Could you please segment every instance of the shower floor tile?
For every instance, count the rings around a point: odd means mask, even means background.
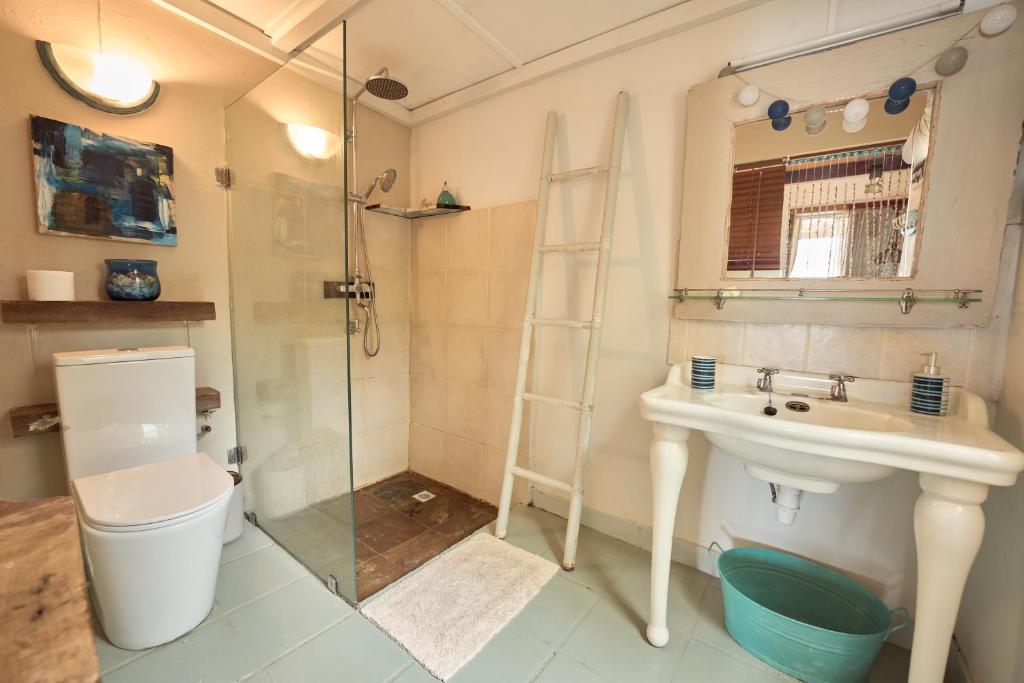
[[[357,587],[359,600],[365,599],[413,570],[497,518],[497,511],[495,507],[417,473],[404,472],[362,489],[356,493],[357,505],[356,539],[372,553],[360,552],[357,556]],[[383,511],[367,503],[365,507],[372,511],[368,519],[361,518],[357,502],[363,494],[386,506]],[[412,497],[425,490],[435,497],[422,502]]]
[[[356,574],[359,601],[369,597],[494,520],[497,514],[496,508],[437,481],[413,472],[404,472],[345,495],[322,501],[288,519],[266,522],[265,526],[281,543],[323,578],[332,573],[341,580],[351,572],[351,542],[353,505],[355,510]],[[434,495],[430,500],[422,501],[412,498],[425,490]],[[310,538],[318,541],[316,548],[308,547]],[[325,533],[324,526],[334,530]]]

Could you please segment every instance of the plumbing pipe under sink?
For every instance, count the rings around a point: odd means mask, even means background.
[[[780,484],[770,483],[770,487],[772,496],[772,500],[776,507],[776,516],[778,521],[785,525],[792,525],[800,508],[800,498],[803,491],[797,488],[786,486]]]

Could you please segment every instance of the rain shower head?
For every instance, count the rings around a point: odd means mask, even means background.
[[[388,193],[393,186],[397,177],[397,173],[394,168],[388,168],[374,179],[368,187],[363,196],[364,199],[368,199],[373,190],[379,185],[382,191]]]
[[[368,78],[362,88],[358,91],[353,99],[358,99],[365,90],[371,94],[381,99],[388,100],[399,100],[405,98],[409,92],[407,86],[401,82],[391,77],[387,68],[383,67],[374,74]]]

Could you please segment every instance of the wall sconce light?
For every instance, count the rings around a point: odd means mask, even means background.
[[[310,125],[295,123],[285,123],[288,140],[293,148],[301,155],[307,158],[321,160],[328,159],[336,154],[339,146],[339,136],[327,130]]]
[[[63,44],[52,44],[46,41],[36,41],[37,53],[44,67],[56,83],[69,95],[95,109],[114,114],[132,114],[146,110],[154,104],[160,92],[160,85],[150,77],[142,67],[129,59],[105,53],[96,53]]]

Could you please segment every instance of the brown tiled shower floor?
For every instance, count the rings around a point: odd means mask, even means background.
[[[361,601],[395,581],[495,519],[497,508],[417,473],[405,472],[360,489],[354,493],[357,598]],[[260,525],[288,551],[326,581],[329,575],[337,576],[340,582],[351,576],[351,539],[352,493],[326,500],[284,518],[260,520]],[[412,496],[425,490],[437,496],[426,502],[416,501]],[[349,593],[345,585],[340,585],[342,593]]]
[[[357,586],[360,600],[373,594],[494,520],[498,514],[495,507],[419,474],[407,472],[382,481],[356,492],[356,521]],[[422,491],[433,493],[437,497],[422,503],[412,497]]]

